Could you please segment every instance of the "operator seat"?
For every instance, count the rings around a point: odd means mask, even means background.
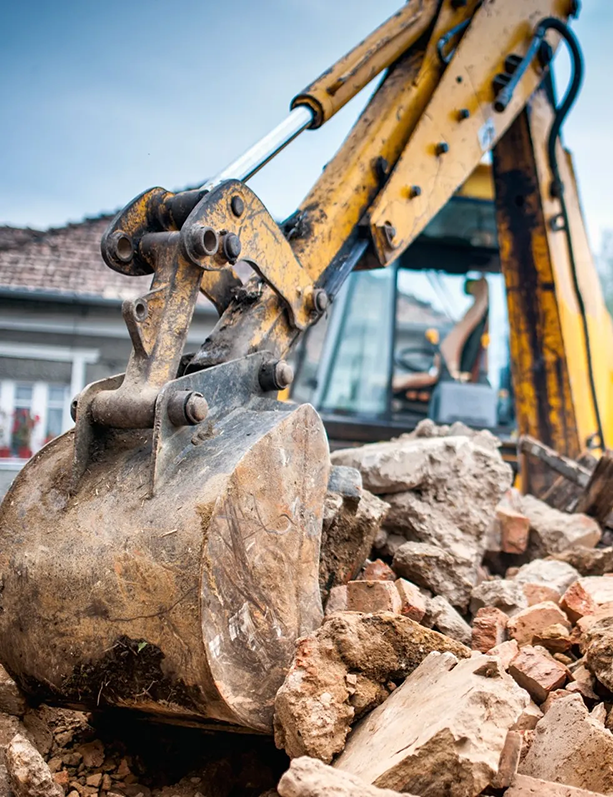
[[[489,302],[489,287],[486,277],[472,281],[466,286],[473,298],[473,302],[464,315],[454,326],[435,351],[432,366],[429,370],[395,376],[392,383],[394,396],[405,398],[411,401],[429,401],[431,389],[444,377],[456,381],[477,381],[479,355],[483,346],[482,339],[487,326]]]

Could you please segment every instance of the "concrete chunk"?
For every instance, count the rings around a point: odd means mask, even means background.
[[[431,625],[442,633],[470,647],[472,634],[470,626],[444,597],[437,596],[427,601],[427,612]]]
[[[326,595],[332,587],[344,584],[356,577],[368,555],[388,509],[388,505],[375,496],[364,490],[358,504],[353,500],[349,500],[338,494],[329,492],[326,497],[326,508],[322,533],[319,575],[320,586],[322,594]]]
[[[530,777],[524,775],[516,774],[509,789],[505,793],[505,797],[602,797],[598,793],[587,790]]]
[[[473,589],[471,594],[470,609],[474,615],[479,609],[485,606],[494,606],[510,616],[528,607],[528,602],[521,585],[513,580],[505,579],[495,579],[483,582]]]
[[[447,468],[447,477],[454,481],[472,468],[471,458],[477,459],[482,474],[490,471],[497,476],[502,489],[497,490],[496,503],[503,492],[509,487],[511,480],[511,471],[503,462],[497,449],[481,446],[478,441],[464,435],[445,437],[414,437],[404,435],[395,440],[335,451],[331,455],[332,464],[357,468],[361,473],[364,487],[376,494],[389,494],[415,489],[430,477],[434,469]]]
[[[599,607],[613,602],[613,576],[609,575],[600,577],[594,576],[580,578],[579,582],[585,591]]]
[[[553,508],[531,495],[526,495],[521,498],[521,511],[529,517],[531,526],[529,546],[532,555],[543,557],[558,553],[578,545],[594,548],[601,537],[601,530],[596,520],[583,514],[568,514]]]
[[[472,578],[472,564],[464,566],[458,566],[458,561],[452,557],[448,551],[435,545],[418,542],[407,542],[397,550],[393,560],[393,569],[398,575],[407,579],[418,585],[444,597],[453,605],[464,609],[467,605],[471,595],[474,584]]]
[[[564,593],[566,589],[580,577],[579,572],[568,563],[546,559],[536,559],[519,568],[518,572],[514,577],[514,581],[523,585],[540,585],[551,588],[560,596]]]
[[[537,726],[533,743],[519,770],[524,775],[606,794],[613,791],[613,734],[596,719],[591,717],[580,695],[573,695],[562,700],[556,700]]]
[[[575,546],[553,556],[558,560],[566,562],[571,565],[579,572],[581,576],[600,576],[613,571],[613,547],[600,548],[596,549],[583,546]]]
[[[329,762],[343,747],[353,721],[385,699],[390,691],[390,679],[402,679],[416,668],[431,651],[451,651],[459,657],[470,657],[470,649],[443,635],[424,627],[404,616],[390,613],[370,614],[349,612],[330,615],[313,635],[298,640],[295,656],[284,682],[276,696],[274,721],[275,743],[293,757],[308,755]]]
[[[346,772],[350,772],[379,787],[414,792],[424,797],[472,797],[481,793],[496,777],[501,754],[509,731],[529,702],[527,694],[506,675],[495,658],[476,654],[469,660],[458,662],[452,654],[431,654],[420,666],[386,701],[358,724],[334,766]]]
[[[585,655],[585,663],[590,672],[608,689],[613,691],[613,617],[606,617],[594,623],[586,634],[584,643]]]
[[[280,797],[397,797],[397,792],[386,789],[380,789],[349,773],[340,771],[324,764],[319,760],[303,756],[292,760],[288,771],[284,774],[279,782],[277,790]]]
[[[27,738],[19,734],[12,739],[5,752],[6,766],[10,783],[15,797],[64,797],[64,790],[56,783],[48,766],[40,754]]]
[[[366,487],[381,495],[391,505],[385,521],[386,530],[405,537],[410,545],[429,546],[412,549],[399,548],[393,558],[402,569],[394,568],[398,574],[447,598],[451,604],[463,610],[467,607],[471,589],[479,581],[479,567],[487,546],[486,536],[496,505],[511,481],[511,473],[497,449],[479,446],[477,436],[433,437],[404,436],[398,440],[335,453],[332,460],[360,468]]]

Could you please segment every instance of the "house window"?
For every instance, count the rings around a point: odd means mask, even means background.
[[[50,384],[42,382],[20,382],[4,379],[0,384],[0,458],[27,459],[44,445],[70,427],[69,404],[70,389],[67,384]]]
[[[33,345],[16,342],[0,342],[0,470],[18,470],[27,458],[38,451],[43,445],[71,427],[70,402],[85,386],[87,365],[98,362],[99,350],[48,346],[41,344]],[[16,367],[9,367],[13,361]]]
[[[47,408],[47,413],[45,433],[45,443],[61,434],[63,430],[63,421],[65,414],[65,410],[68,399],[68,388],[64,385],[48,385]]]
[[[21,458],[29,458],[32,454],[32,432],[39,419],[33,412],[33,384],[16,384],[14,391],[14,409],[12,414],[11,435],[11,443],[10,447],[12,455]]]

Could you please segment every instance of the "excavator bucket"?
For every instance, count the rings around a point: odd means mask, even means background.
[[[98,435],[93,452],[75,490],[75,431],[66,433],[43,448],[18,475],[0,510],[2,545],[0,553],[0,649],[3,663],[25,691],[49,702],[74,707],[127,707],[175,721],[271,732],[273,699],[292,657],[296,638],[313,630],[322,620],[318,567],[323,505],[329,470],[328,444],[321,420],[311,405],[285,405],[263,391],[257,379],[266,357],[258,353],[169,383],[158,399],[154,429],[114,430]],[[175,392],[196,387],[210,407],[206,420],[195,426],[174,427],[168,420],[168,401]],[[122,382],[117,378],[87,388],[90,397]]]

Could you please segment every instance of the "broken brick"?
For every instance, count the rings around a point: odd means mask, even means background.
[[[560,606],[565,612],[571,622],[575,623],[584,616],[593,614],[598,610],[598,605],[586,589],[581,580],[578,580],[567,589],[560,602]]]
[[[472,641],[471,645],[472,649],[485,653],[501,643],[505,640],[507,623],[509,618],[506,614],[496,607],[483,607],[478,610],[473,622],[472,629]]]
[[[494,655],[498,657],[504,669],[507,669],[512,660],[519,654],[519,647],[517,641],[513,639],[504,642],[494,647],[489,651],[489,655]]]
[[[523,610],[510,618],[508,625],[508,633],[510,637],[516,639],[520,646],[532,643],[533,639],[551,625],[559,624],[565,627],[570,631],[571,626],[564,612],[554,603],[550,601],[545,601]]]
[[[533,699],[539,704],[543,703],[551,691],[564,685],[569,674],[566,667],[549,656],[546,651],[530,646],[525,646],[509,665],[509,672],[520,686],[527,690]]]
[[[426,601],[418,587],[405,579],[400,578],[395,581],[395,585],[401,601],[400,613],[408,617],[417,622],[422,620],[426,612]]]
[[[597,718],[591,716],[579,694],[555,702],[538,725],[533,743],[519,770],[522,774],[604,794],[613,793],[613,734],[602,725]]]
[[[380,559],[366,562],[359,576],[359,580],[374,581],[395,581],[396,575],[390,566]]]
[[[375,581],[357,580],[347,583],[347,610],[367,613],[384,612],[400,613],[402,604],[398,590],[392,581]]]
[[[533,583],[526,583],[521,586],[525,595],[529,606],[531,606],[548,601],[558,604],[560,597],[558,592],[555,588],[543,584]]]
[[[519,554],[525,552],[528,544],[530,525],[530,521],[527,516],[503,505],[499,505],[496,510],[496,521],[500,528],[501,550],[506,553]]]

